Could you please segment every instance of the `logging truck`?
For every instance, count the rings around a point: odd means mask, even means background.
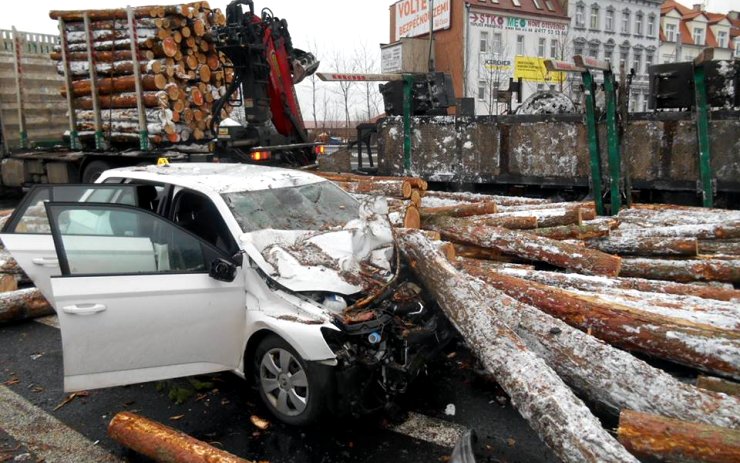
[[[276,18],[268,8],[256,14],[251,0],[236,0],[227,6],[225,14],[202,1],[180,5],[80,11],[50,11],[50,17],[59,23],[59,36],[13,31],[0,31],[0,118],[2,133],[2,184],[7,187],[21,187],[36,183],[90,183],[107,169],[153,163],[162,156],[176,161],[225,161],[300,166],[315,162],[314,144],[308,141],[294,86],[317,69],[318,61],[309,53],[293,48],[286,21]]]

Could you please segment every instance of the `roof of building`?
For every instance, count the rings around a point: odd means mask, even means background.
[[[732,23],[733,21],[726,14],[701,11],[687,7],[673,0],[665,0],[661,6],[661,16],[665,16],[672,11],[677,11],[681,17],[679,27],[679,36],[683,45],[695,45],[695,41],[691,31],[688,26],[688,23],[701,16],[705,17],[709,26],[715,25],[727,18]],[[707,27],[705,35],[705,42],[704,46],[717,48],[719,44],[714,32],[711,27]],[[661,25],[660,36],[660,41],[666,41],[666,36]],[[732,44],[728,41],[724,48],[731,48]],[[733,33],[733,28],[729,36],[733,37],[740,32]]]
[[[570,19],[558,0],[499,0],[498,3],[486,2],[481,2],[477,0],[465,0],[465,2],[478,9],[509,13],[516,13],[537,16],[543,16],[564,19]]]

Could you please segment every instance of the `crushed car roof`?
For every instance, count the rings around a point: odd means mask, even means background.
[[[200,190],[207,189],[219,194],[224,193],[243,191],[255,191],[304,185],[326,181],[322,178],[312,174],[296,170],[273,167],[242,164],[212,163],[174,163],[164,166],[148,165],[113,169],[105,172],[101,178],[120,177],[151,181],[157,181],[174,184],[193,189]]]

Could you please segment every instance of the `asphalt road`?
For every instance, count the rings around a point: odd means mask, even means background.
[[[68,396],[62,390],[62,356],[59,329],[34,322],[0,326],[0,387],[19,396],[19,400],[36,406],[43,415],[53,417],[80,434],[97,448],[105,450],[126,461],[143,462],[148,460],[125,449],[106,436],[108,421],[118,412],[128,410],[161,422],[245,458],[274,463],[289,462],[446,462],[454,437],[465,429],[472,429],[479,435],[477,462],[551,462],[557,460],[521,418],[497,384],[475,373],[475,363],[464,349],[453,347],[439,363],[431,366],[403,399],[398,413],[341,420],[328,419],[320,426],[309,428],[295,428],[276,422],[261,405],[257,394],[242,380],[231,373],[91,391],[60,406]],[[0,462],[5,455],[14,458],[35,448],[34,440],[48,431],[43,426],[23,432],[29,436],[11,436],[14,424],[0,419]],[[249,421],[252,414],[267,419],[271,426],[263,432]]]

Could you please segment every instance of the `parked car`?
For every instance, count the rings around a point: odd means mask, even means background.
[[[191,163],[114,169],[104,172],[94,185],[39,185],[30,190],[4,228],[0,238],[31,279],[56,308],[62,335],[65,391],[76,391],[231,370],[253,381],[266,405],[279,420],[296,425],[311,423],[327,412],[360,414],[383,407],[401,393],[451,336],[447,323],[407,274],[396,251],[383,200],[361,204],[334,184],[302,171],[247,165]]]

